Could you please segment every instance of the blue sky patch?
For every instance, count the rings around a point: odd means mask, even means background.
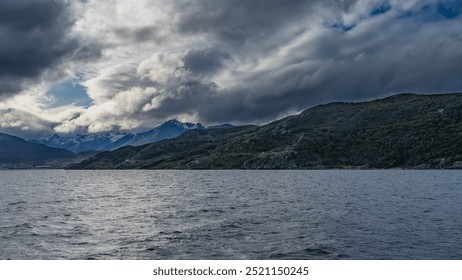
[[[391,11],[391,6],[388,2],[384,2],[379,6],[375,8],[370,12],[370,16],[376,16],[378,15],[387,13],[390,9]]]
[[[462,14],[462,2],[456,1],[445,1],[444,3],[440,3],[429,5],[425,5],[420,7],[420,9],[411,11],[407,11],[401,14],[398,18],[417,18],[424,21],[428,22],[446,20],[456,18]]]
[[[448,19],[451,19],[457,17],[461,14],[462,7],[462,4],[449,5],[447,4],[438,4],[437,9],[438,13]]]
[[[76,84],[72,82],[63,82],[65,83],[58,84],[51,87],[47,93],[49,95],[53,96],[55,103],[50,107],[55,107],[67,105],[74,104],[78,106],[82,106],[87,107],[92,104],[92,100],[88,96],[86,88],[79,84]]]
[[[342,23],[335,23],[329,26],[332,28],[342,30],[342,31],[347,32],[351,30],[357,26],[355,25],[345,25]]]

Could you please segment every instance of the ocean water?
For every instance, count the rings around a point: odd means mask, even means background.
[[[0,171],[0,259],[462,259],[462,171],[419,171],[397,170],[371,171],[165,171],[76,171],[54,170],[20,170],[16,171]]]

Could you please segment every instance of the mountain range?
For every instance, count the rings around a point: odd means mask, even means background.
[[[136,147],[128,146],[109,152],[104,152],[69,167],[75,169],[313,169],[336,168],[462,168],[462,93],[429,95],[402,94],[367,102],[339,102],[316,106],[296,115],[285,118],[260,127],[254,126],[243,126],[224,129],[190,130],[174,139]]]
[[[34,139],[27,141],[18,137],[6,134],[0,133],[0,168],[33,168],[38,166],[50,168],[61,168],[94,155],[101,151],[112,150],[127,145],[131,145],[136,146],[168,139],[174,138],[188,130],[195,129],[206,129],[199,123],[195,124],[191,123],[183,123],[176,120],[170,120],[150,130],[140,133],[118,132],[111,132],[95,134],[81,134],[70,137],[62,137],[56,134],[46,138],[35,140]],[[233,127],[230,125],[224,125],[224,127]]]
[[[31,167],[35,165],[40,165],[49,164],[53,165],[61,161],[76,158],[76,154],[67,150],[49,147],[43,144],[31,143],[21,138],[1,133],[0,134],[0,163],[3,167],[14,168],[18,168]]]
[[[46,138],[40,139],[31,139],[30,142],[42,144],[56,148],[66,149],[70,151],[78,153],[88,151],[107,151],[116,149],[128,145],[137,146],[157,142],[162,140],[174,138],[191,129],[206,129],[199,123],[183,123],[176,120],[170,120],[148,131],[138,133],[122,132],[116,132],[118,131],[93,134],[80,134],[68,137],[63,137],[56,134]]]

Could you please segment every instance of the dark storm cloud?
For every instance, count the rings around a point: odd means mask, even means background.
[[[154,41],[152,40],[160,41],[162,38],[158,35],[159,31],[158,27],[152,26],[144,26],[146,27],[129,28],[125,28],[119,27],[114,30],[114,34],[120,39],[132,43],[138,43],[148,41]]]
[[[283,1],[277,0],[256,0],[252,1],[240,0],[227,0],[223,1],[203,0],[179,4],[176,9],[181,12],[181,18],[177,27],[179,32],[189,34],[208,33],[225,45],[232,47],[238,47],[257,39],[262,39],[276,31],[282,27],[294,23],[302,17],[310,15],[310,8],[319,1],[315,0],[310,1],[296,0]]]
[[[412,10],[404,10],[389,1],[375,1],[362,16],[352,22],[351,28],[337,28],[333,25],[324,24],[318,35],[295,48],[280,62],[261,71],[251,71],[241,77],[241,85],[228,89],[221,89],[204,82],[197,82],[183,88],[183,93],[165,100],[156,113],[167,112],[195,112],[205,122],[235,121],[240,122],[270,120],[284,113],[301,110],[320,103],[335,101],[351,101],[366,100],[400,92],[436,93],[462,91],[462,37],[459,13],[461,5],[453,1],[433,1],[414,6]],[[212,49],[221,50],[226,48],[228,57],[243,57],[251,55],[269,56],[271,48],[278,48],[286,44],[281,38],[289,38],[285,28],[292,25],[303,27],[303,18],[312,16],[312,7],[318,1],[290,1],[281,6],[281,1],[199,1],[192,7],[185,6],[185,13],[178,30],[185,33],[204,33],[214,40],[214,46],[195,50],[185,57],[184,63],[198,66],[192,70],[200,72],[208,69],[212,72],[226,67],[223,57],[206,55]],[[356,1],[331,1],[324,8],[338,14],[354,12]],[[339,16],[338,25],[343,24]],[[409,12],[416,15],[408,17]]]
[[[397,0],[330,0],[326,1],[244,0],[179,0],[168,1],[169,7],[157,20],[151,18],[161,7],[160,2],[145,1],[141,7],[151,13],[143,13],[134,21],[130,14],[126,25],[118,16],[116,26],[104,21],[101,28],[107,36],[101,36],[101,44],[111,49],[111,54],[127,54],[107,66],[105,60],[96,75],[84,82],[95,105],[65,126],[67,130],[99,124],[100,129],[119,125],[121,121],[128,123],[127,127],[150,124],[178,116],[195,118],[207,124],[229,122],[242,123],[262,123],[297,112],[318,104],[336,101],[363,101],[403,92],[434,93],[462,91],[462,55],[461,4],[454,0],[401,1]],[[127,7],[128,3],[120,0],[118,8]],[[109,7],[104,6],[102,15]]]
[[[23,89],[24,83],[33,81],[41,76],[45,70],[49,70],[58,65],[65,59],[87,59],[99,55],[99,50],[88,43],[84,44],[68,34],[75,20],[71,10],[70,4],[64,1],[44,0],[22,0],[20,1],[1,1],[0,16],[0,80],[2,84],[0,95],[13,94]]]
[[[224,67],[226,67],[227,60],[231,59],[229,54],[216,49],[204,49],[200,50],[192,50],[187,53],[183,59],[184,64],[186,69],[191,71],[195,74],[201,74],[214,73]]]

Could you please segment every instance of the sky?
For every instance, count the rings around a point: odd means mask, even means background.
[[[264,124],[319,104],[337,101],[365,101],[404,92],[425,93],[462,92],[462,1],[458,0],[227,0],[73,0],[0,0],[0,131],[30,139],[52,134],[96,133],[114,130],[137,131],[153,127],[169,119],[201,123],[208,125],[224,123],[243,124]]]

